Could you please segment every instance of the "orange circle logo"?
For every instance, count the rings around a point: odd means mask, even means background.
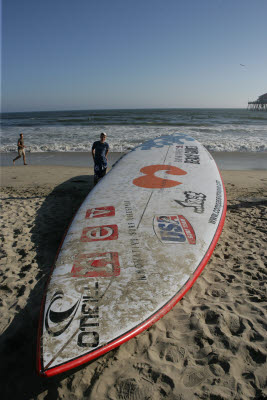
[[[161,189],[173,187],[178,185],[182,183],[177,181],[162,178],[155,176],[155,173],[159,171],[166,171],[166,174],[175,175],[185,175],[188,173],[183,170],[177,167],[168,165],[152,165],[141,168],[140,172],[144,174],[144,176],[141,176],[133,180],[133,184],[139,187],[154,189]]]

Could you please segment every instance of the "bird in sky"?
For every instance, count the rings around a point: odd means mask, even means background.
[[[245,65],[240,63],[240,66],[245,67]]]

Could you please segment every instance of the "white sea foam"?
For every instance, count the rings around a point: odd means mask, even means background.
[[[168,126],[117,125],[87,126],[48,126],[28,127],[19,131],[13,127],[5,127],[1,133],[1,139],[0,152],[9,152],[17,150],[16,144],[19,132],[23,131],[27,152],[87,152],[91,150],[92,143],[99,138],[100,133],[104,131],[108,133],[107,140],[110,146],[110,151],[124,152],[129,150],[149,139],[164,135],[180,132],[185,133],[197,139],[211,151],[242,152],[267,152],[267,126],[261,125],[229,124],[219,124],[221,125],[189,126],[184,126],[179,128]]]

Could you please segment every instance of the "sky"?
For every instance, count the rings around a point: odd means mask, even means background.
[[[267,92],[267,32],[266,28],[267,0],[36,0],[2,0],[1,96],[2,100],[1,110],[5,112],[51,110],[68,110],[134,108],[199,108],[212,107],[217,108],[246,107],[248,100],[254,100],[260,95]]]

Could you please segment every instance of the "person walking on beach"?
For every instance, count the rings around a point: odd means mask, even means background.
[[[23,159],[24,165],[27,165],[26,161],[25,150],[24,150],[25,148],[23,136],[23,133],[21,133],[19,138],[18,141],[18,156],[14,159],[13,160],[13,165],[15,165],[15,161],[23,156]]]
[[[100,141],[96,141],[93,143],[92,150],[92,154],[94,161],[94,185],[104,176],[105,176],[107,168],[107,155],[109,151],[109,146],[107,142],[106,141],[106,136],[107,136],[105,132],[100,133]]]

